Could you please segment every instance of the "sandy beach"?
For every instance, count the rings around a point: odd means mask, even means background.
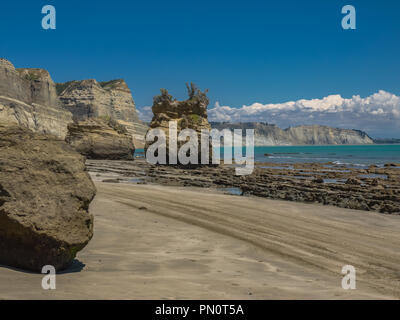
[[[400,275],[398,271],[400,260],[400,216],[385,215],[374,212],[359,211],[315,204],[307,204],[251,197],[218,194],[208,189],[147,185],[103,183],[96,180],[97,195],[90,208],[95,218],[95,230],[93,239],[85,249],[79,253],[73,265],[57,277],[57,290],[46,291],[41,288],[42,275],[4,267],[0,267],[0,299],[349,299],[400,298]],[[353,265],[357,272],[357,290],[345,290],[341,289],[342,267],[348,264]]]
[[[26,307],[29,314],[43,312],[39,299],[48,307],[52,300],[128,301],[129,314],[148,313],[160,319],[235,315],[244,318],[259,318],[253,304],[261,307],[261,313],[271,315],[269,300],[365,300],[373,308],[372,300],[400,300],[400,18],[400,1],[355,1],[349,5],[338,1],[167,1],[98,1],[94,7],[90,2],[56,1],[48,4],[25,0],[4,2],[0,20],[3,32],[0,44],[0,303],[11,305],[13,315],[22,309],[6,301],[33,300],[38,311]],[[302,311],[298,308],[287,308],[278,302],[279,311]],[[200,301],[194,308],[183,300]],[[336,307],[337,312],[348,314],[347,310]],[[306,307],[307,317],[315,310]],[[115,317],[116,308],[109,308]]]

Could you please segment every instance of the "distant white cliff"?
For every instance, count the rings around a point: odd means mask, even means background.
[[[308,125],[286,128],[288,129],[282,129],[272,124],[257,122],[229,123],[224,122],[211,122],[212,127],[220,130],[225,128],[233,130],[234,129],[255,129],[255,145],[258,146],[283,145],[345,145],[368,144],[374,144],[373,140],[364,132],[359,130],[334,128],[326,126],[314,125]]]

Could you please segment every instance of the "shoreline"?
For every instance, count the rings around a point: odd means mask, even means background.
[[[256,163],[253,173],[247,176],[235,176],[234,165],[206,166],[190,169],[164,165],[149,165],[143,158],[130,161],[87,160],[86,164],[93,180],[108,182],[124,182],[144,184],[155,184],[169,186],[179,186],[221,189],[236,189],[235,193],[273,199],[286,200],[305,203],[319,203],[345,208],[393,214],[400,214],[400,171],[398,166],[379,167],[371,166],[365,169],[346,167],[332,163]]]

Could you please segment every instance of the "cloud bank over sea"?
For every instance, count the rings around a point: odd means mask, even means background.
[[[400,138],[400,97],[380,89],[378,92],[363,98],[358,95],[348,98],[344,98],[340,95],[330,95],[320,99],[314,99],[308,100],[304,99],[274,104],[265,104],[257,102],[239,107],[224,106],[217,101],[214,106],[208,109],[209,121],[228,122],[248,122],[252,121],[272,123],[277,125],[282,128],[292,126],[316,124],[341,128],[358,129],[366,132],[373,137],[389,137]],[[140,115],[143,120],[148,121],[152,118],[151,107],[144,107],[139,110]]]

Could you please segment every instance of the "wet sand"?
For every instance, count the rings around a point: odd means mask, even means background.
[[[96,182],[98,193],[90,208],[95,217],[95,235],[89,245],[79,254],[73,266],[65,272],[57,276],[57,290],[45,291],[41,288],[42,275],[29,273],[4,267],[0,267],[0,299],[345,299],[400,298],[400,232],[400,217],[312,204],[305,204],[252,197],[242,197],[215,193],[206,189]],[[357,290],[343,290],[341,286],[341,267],[347,264],[355,265],[357,272]]]
[[[256,163],[255,169],[251,175],[239,176],[235,174],[235,168],[230,165],[221,165],[212,167],[202,166],[190,169],[177,166],[169,166],[151,165],[143,159],[136,159],[132,161],[88,160],[86,164],[94,179],[101,181],[108,180],[116,180],[123,182],[147,183],[160,185],[211,188],[231,190],[234,188],[238,193],[272,199],[309,203],[319,203],[344,208],[393,214],[400,214],[400,165],[394,164],[383,167],[370,166],[369,168],[348,168],[330,163],[300,163],[290,164]]]

